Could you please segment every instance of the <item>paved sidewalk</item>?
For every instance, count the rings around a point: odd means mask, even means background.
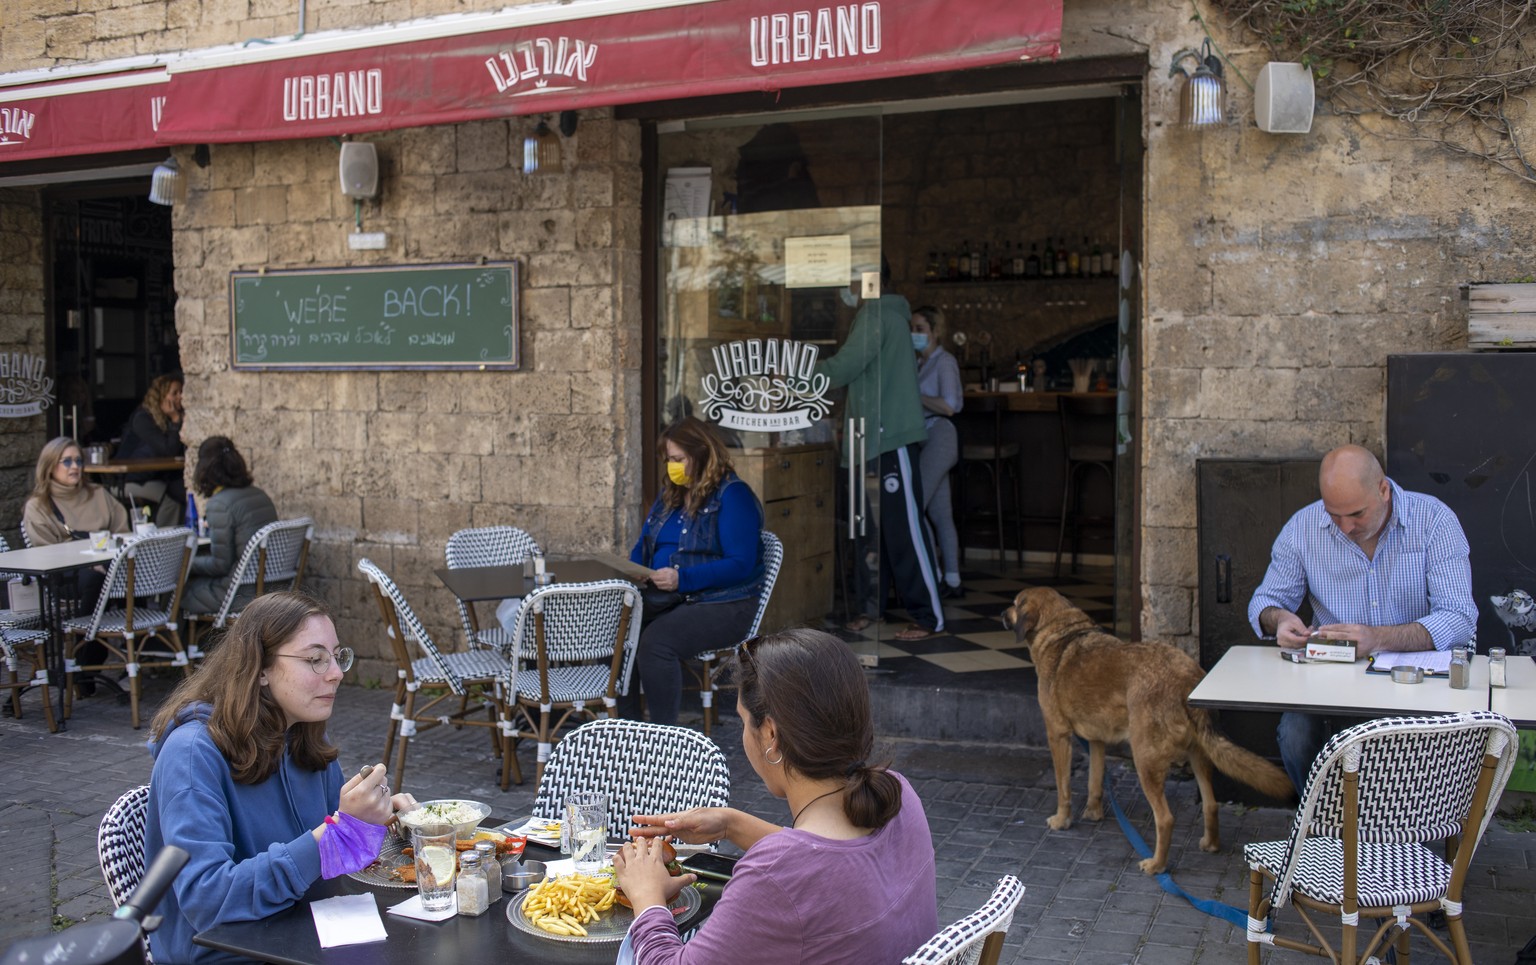
[[[1049,758],[1038,750],[897,740],[886,749],[923,798],[938,851],[940,921],[949,922],[981,905],[1000,874],[1018,874],[1028,887],[1002,956],[1005,963],[1076,963],[1080,965],[1209,965],[1247,961],[1243,932],[1164,893],[1135,867],[1135,856],[1113,819],[1051,832],[1044,824],[1055,803]],[[23,721],[0,717],[0,757],[5,763],[5,789],[0,803],[0,947],[60,924],[108,913],[111,907],[96,859],[95,834],[102,813],[123,790],[148,780],[151,762],[142,745],[147,733],[130,730],[127,709],[108,696],[79,702],[67,732],[48,735],[32,694],[26,696]],[[1516,952],[1536,930],[1536,834],[1512,832],[1495,822],[1473,865],[1466,899],[1475,962],[1512,965]],[[1228,805],[1221,810],[1223,850],[1214,856],[1199,851],[1199,809],[1194,781],[1170,781],[1168,793],[1177,819],[1173,856],[1175,879],[1193,894],[1245,907],[1247,890],[1241,843],[1286,836],[1290,812]],[[534,796],[532,748],[524,747],[522,761],[529,782],[503,793],[485,732],[438,729],[413,740],[404,785],[419,797],[468,797],[490,802],[498,815],[527,814]],[[341,693],[332,729],[347,770],[375,760],[382,750],[389,703],[386,692],[349,687]],[[740,721],[726,714],[715,734],[732,763],[734,799],[746,810],[781,822],[787,818],[783,803],[768,796],[740,752]],[[1116,797],[1144,838],[1152,836],[1148,812],[1127,762],[1112,758],[1108,769]],[[164,680],[146,682],[150,707],[169,690]],[[1421,940],[1414,945],[1416,963],[1442,962]],[[1285,914],[1281,926],[1300,927],[1293,914]],[[1074,782],[1080,805],[1084,778],[1080,772]],[[1303,960],[1299,954],[1280,954],[1275,961]]]

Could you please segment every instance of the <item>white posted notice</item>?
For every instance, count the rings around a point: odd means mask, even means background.
[[[851,235],[827,235],[823,236],[789,237],[785,239],[786,288],[847,287],[851,278]]]

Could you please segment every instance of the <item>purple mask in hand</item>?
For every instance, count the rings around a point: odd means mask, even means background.
[[[375,861],[380,851],[386,832],[385,826],[371,824],[343,812],[334,817],[326,817],[326,828],[319,843],[323,879],[329,879],[361,870]]]

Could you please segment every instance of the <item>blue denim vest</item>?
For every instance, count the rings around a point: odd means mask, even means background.
[[[652,561],[652,567],[671,565],[679,568],[720,559],[724,555],[719,536],[719,516],[723,491],[733,485],[748,485],[733,473],[726,476],[695,517],[685,516],[677,550],[670,561],[654,561],[657,534],[672,513],[659,498],[652,506],[644,523],[644,559]],[[765,566],[759,553],[757,564],[752,573],[745,581],[731,586],[710,588],[686,594],[686,601],[698,603],[728,602],[756,596],[765,572]],[[762,529],[762,508],[754,493],[758,518],[757,529]]]

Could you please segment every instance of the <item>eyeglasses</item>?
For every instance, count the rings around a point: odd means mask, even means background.
[[[327,651],[321,650],[308,655],[284,654],[280,653],[275,656],[304,660],[315,675],[322,675],[328,672],[333,662],[344,673],[350,670],[354,661],[354,651],[348,647],[340,647],[333,654]]]
[[[82,467],[84,464],[84,460],[79,457],[65,457],[60,460],[60,464],[69,467]]]

